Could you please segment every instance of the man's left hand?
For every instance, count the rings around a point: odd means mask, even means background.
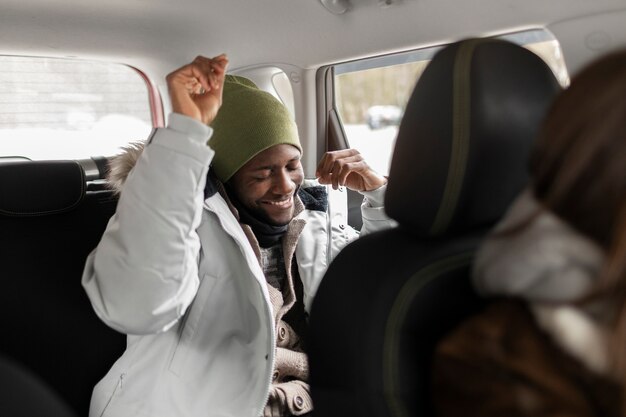
[[[331,184],[334,189],[343,186],[355,191],[370,191],[379,188],[387,183],[387,179],[370,168],[361,155],[356,149],[346,149],[342,150],[326,152],[319,163],[316,172],[316,176],[321,184]]]

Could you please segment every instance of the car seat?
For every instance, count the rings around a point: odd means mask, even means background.
[[[126,337],[107,327],[95,314],[81,284],[82,272],[87,255],[97,244],[110,217],[115,212],[116,200],[110,190],[89,190],[82,166],[73,161],[18,161],[0,163],[0,317],[0,354],[22,366],[58,395],[78,415],[87,415],[92,389],[126,348]],[[0,394],[0,402],[4,400],[6,392]]]
[[[429,398],[429,370],[432,354],[437,341],[465,317],[480,308],[482,301],[473,291],[469,278],[474,254],[482,239],[527,182],[527,157],[543,116],[560,87],[550,68],[537,56],[520,46],[497,39],[469,39],[449,45],[437,53],[419,80],[408,103],[399,130],[391,166],[385,203],[387,214],[398,222],[399,227],[362,237],[345,248],[330,266],[320,286],[311,310],[309,344],[311,388],[316,417],[339,416],[427,416],[431,414]]]
[[[0,394],[0,417],[31,417],[35,416],[56,417],[76,417],[77,415],[46,383],[15,361],[0,355],[0,386],[3,390]]]

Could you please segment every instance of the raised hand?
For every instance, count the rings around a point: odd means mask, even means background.
[[[178,69],[169,74],[166,78],[173,111],[196,119],[206,124],[210,124],[216,116],[222,101],[222,93],[225,74],[228,63],[228,59],[225,53],[211,59],[201,56],[196,57],[193,62]]]
[[[316,176],[321,184],[331,184],[335,190],[340,186],[345,186],[350,189],[357,191],[370,191],[378,188],[387,183],[386,178],[377,173],[369,167],[359,152],[355,149],[347,149],[343,150],[326,152],[319,163],[316,172]]]

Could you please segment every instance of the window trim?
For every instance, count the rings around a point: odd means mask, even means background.
[[[160,128],[165,127],[164,105],[158,88],[146,74],[141,70],[131,65],[123,64],[138,73],[146,85],[148,92],[149,104],[151,113],[152,125],[153,128]]]

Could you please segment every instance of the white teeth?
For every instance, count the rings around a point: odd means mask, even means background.
[[[290,206],[291,202],[291,198],[288,198],[288,199],[277,201],[266,201],[263,203],[268,204],[274,206],[282,207],[286,207]]]

